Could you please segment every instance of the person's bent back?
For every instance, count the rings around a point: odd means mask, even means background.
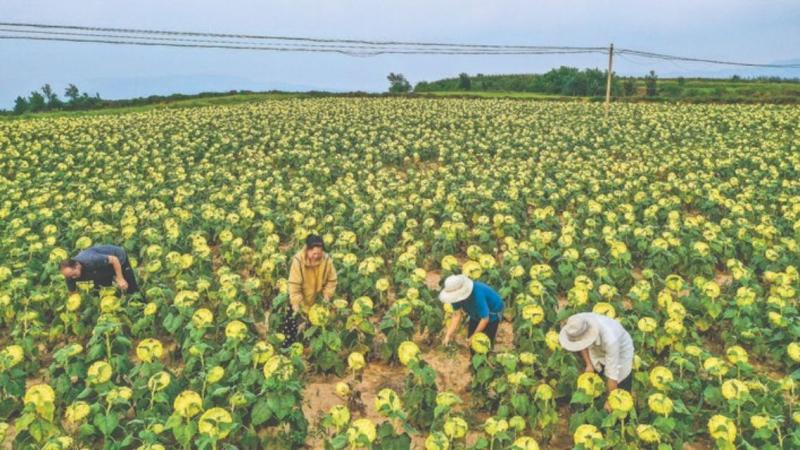
[[[79,253],[71,258],[61,262],[60,271],[65,278],[68,290],[71,294],[77,290],[76,282],[92,281],[95,286],[111,286],[114,280],[121,290],[128,293],[135,293],[139,291],[139,287],[126,252],[123,248],[112,245],[95,245]]]

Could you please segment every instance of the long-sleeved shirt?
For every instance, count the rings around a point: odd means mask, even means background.
[[[468,314],[471,321],[478,321],[482,319],[489,319],[489,323],[499,321],[504,307],[504,303],[499,294],[490,287],[482,282],[474,281],[472,292],[468,298],[452,305],[454,309],[462,309]]]
[[[620,382],[631,374],[634,355],[634,346],[631,336],[618,321],[602,314],[592,313],[581,313],[591,316],[599,325],[599,334],[594,343],[588,347],[589,356],[596,370],[602,370],[606,377],[615,381]]]
[[[115,274],[113,267],[108,260],[109,256],[113,256],[117,257],[121,265],[125,265],[128,261],[128,256],[124,249],[120,247],[112,245],[96,245],[82,251],[72,258],[81,264],[81,275],[76,279],[66,279],[67,288],[71,292],[76,291],[76,283],[81,281],[106,282],[112,280]]]
[[[337,277],[332,259],[326,252],[319,262],[313,263],[308,260],[305,248],[299,252],[292,258],[289,275],[288,284],[289,296],[291,304],[296,307],[301,307],[303,311],[307,311],[309,307],[313,305],[316,297],[319,293],[328,298],[333,297],[337,284]]]

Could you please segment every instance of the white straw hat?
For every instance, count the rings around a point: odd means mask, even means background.
[[[584,313],[579,313],[568,318],[566,323],[560,331],[559,340],[562,347],[568,351],[573,352],[578,352],[585,349],[595,342],[599,333],[599,325],[590,314]]]
[[[452,304],[467,299],[472,293],[474,282],[465,275],[462,274],[458,275],[452,275],[446,278],[443,289],[439,294],[440,301],[446,304]]]

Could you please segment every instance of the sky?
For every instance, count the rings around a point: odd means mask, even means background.
[[[679,0],[664,1],[612,0],[407,0],[403,1],[355,0],[135,0],[0,0],[0,21],[230,33],[239,33],[338,38],[494,44],[603,46],[613,42],[614,46],[686,56],[770,63],[800,60],[800,0]],[[388,72],[401,72],[413,83],[466,74],[540,73],[561,65],[605,68],[608,59],[603,55],[448,56],[434,55],[386,55],[364,58],[331,54],[283,53],[233,50],[138,47],[94,44],[0,40],[0,108],[10,108],[15,97],[50,83],[61,95],[69,82],[83,90],[109,99],[162,94],[241,89],[261,90],[276,89],[291,90],[386,91]],[[624,56],[615,59],[614,71],[623,75],[641,75],[652,69],[662,76],[718,76],[766,74],[800,77],[800,70],[741,70],[691,63],[660,62]]]

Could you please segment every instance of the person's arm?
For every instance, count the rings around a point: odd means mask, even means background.
[[[301,305],[303,301],[303,286],[302,282],[303,280],[301,264],[296,258],[293,258],[291,263],[288,281],[289,300],[291,307],[294,312],[300,312]]]
[[[607,381],[607,390],[609,394],[613,391],[618,388],[618,383],[617,381],[610,378],[608,378]],[[607,398],[604,404],[604,409],[609,412],[613,411],[608,400]]]
[[[584,349],[580,351],[580,354],[585,364],[585,372],[595,372],[595,369],[591,360],[588,349]]]
[[[443,341],[443,345],[447,346],[449,343],[453,334],[459,327],[462,316],[461,310],[455,310],[452,316],[449,324],[446,330],[445,335]]]
[[[606,380],[608,393],[612,392],[615,389],[617,389],[620,378],[621,367],[620,360],[620,342],[614,342],[605,347],[605,356],[604,375],[606,376],[607,380]],[[607,400],[604,405],[606,410],[610,411],[610,406]]]
[[[327,278],[323,292],[323,296],[326,300],[330,300],[334,297],[337,285],[337,276],[335,268],[332,261],[331,257],[326,258],[327,272]]]
[[[125,291],[128,287],[128,285],[122,274],[122,270],[120,260],[116,256],[112,255],[108,255],[107,258],[108,263],[113,267],[117,283],[121,290]]]
[[[474,330],[475,333],[482,332],[488,327],[489,321],[488,317],[486,318],[481,318],[476,327],[475,332]]]

